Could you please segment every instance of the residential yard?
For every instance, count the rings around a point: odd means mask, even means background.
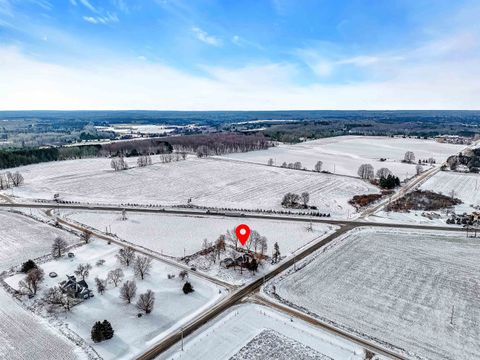
[[[466,146],[440,143],[430,140],[401,138],[358,136],[341,136],[305,142],[293,145],[283,144],[270,149],[244,153],[228,154],[225,158],[266,164],[270,158],[274,159],[276,165],[279,166],[284,162],[288,163],[301,162],[303,166],[311,171],[319,160],[323,162],[323,170],[333,173],[353,176],[357,177],[357,171],[360,165],[366,163],[372,164],[375,171],[382,167],[387,167],[402,180],[415,174],[415,164],[401,163],[407,150],[414,152],[416,159],[427,159],[431,157],[436,160],[437,165],[446,160],[448,156],[459,152]],[[380,162],[380,157],[387,160]]]
[[[282,210],[281,202],[284,195],[289,192],[299,193],[310,192],[310,205],[316,206],[321,213],[329,213],[335,217],[344,217],[355,214],[355,209],[347,203],[354,195],[380,192],[377,188],[359,179],[270,167],[244,163],[234,163],[220,160],[191,158],[183,161],[164,164],[155,159],[153,165],[143,168],[132,168],[128,170],[115,172],[110,167],[110,158],[96,158],[31,165],[12,170],[22,172],[26,183],[13,191],[14,195],[23,199],[41,199],[52,200],[54,195],[58,193],[63,200],[97,203],[124,204],[186,205],[190,198],[193,205],[202,206],[247,209]],[[131,164],[135,163],[135,157],[126,160]]]
[[[24,301],[48,319],[55,319],[79,335],[105,359],[131,359],[187,321],[211,306],[226,294],[226,290],[193,276],[189,279],[195,291],[187,296],[181,291],[185,282],[179,279],[177,269],[153,260],[151,272],[144,280],[136,279],[137,296],[131,305],[119,298],[119,287],[115,287],[112,283],[108,284],[106,292],[102,295],[97,292],[94,279],[98,277],[104,280],[111,269],[122,268],[125,275],[123,281],[135,279],[132,268],[122,267],[115,256],[120,247],[98,240],[94,241],[76,249],[74,258],[63,257],[58,260],[53,260],[41,265],[46,275],[38,294],[33,300],[23,297]],[[35,299],[41,299],[49,288],[58,285],[60,281],[66,280],[66,275],[72,275],[77,266],[86,263],[92,264],[92,268],[86,280],[94,294],[93,298],[88,299],[75,306],[68,312],[58,309],[53,314],[46,311],[46,306],[35,302]],[[96,321],[101,321],[105,319],[111,323],[115,333],[113,339],[95,344],[91,339],[91,329]],[[155,294],[155,306],[152,313],[138,318],[137,314],[141,312],[134,304],[141,293],[143,293],[150,288]],[[6,279],[7,283],[14,288],[18,288],[18,282],[23,276],[19,274]],[[47,275],[51,272],[57,272],[58,278],[52,278]],[[96,265],[97,261],[102,259],[106,262],[100,266]],[[168,279],[167,274],[176,274],[175,279]]]
[[[290,272],[273,282],[280,300],[333,324],[343,329],[397,350],[404,351],[409,358],[424,359],[472,359],[477,357],[480,346],[480,304],[477,299],[480,286],[480,271],[478,265],[480,246],[477,239],[465,238],[464,234],[448,234],[420,231],[415,233],[396,230],[363,229],[352,233],[307,260],[308,264],[297,272]],[[272,295],[271,284],[266,291]]]
[[[264,360],[284,359],[327,360],[332,359],[339,360],[343,359],[356,360],[364,360],[362,348],[348,341],[334,336],[297,319],[293,321],[283,314],[260,305],[246,304],[233,307],[216,319],[185,339],[184,352],[180,348],[180,344],[177,344],[166,352],[158,357],[159,360],[188,360],[260,359]]]

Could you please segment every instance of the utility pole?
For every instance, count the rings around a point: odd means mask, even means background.
[[[183,327],[181,327],[181,351],[184,351],[184,338],[183,331]]]

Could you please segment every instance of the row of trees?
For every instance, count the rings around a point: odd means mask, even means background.
[[[305,166],[304,168],[301,162],[297,162],[291,163],[283,162],[281,166],[282,168],[286,168],[298,170],[306,170]],[[319,172],[323,171],[322,170],[323,162],[318,160],[314,167],[314,171]],[[272,166],[274,165],[274,160],[275,159],[271,158],[267,161],[267,165]]]
[[[168,137],[169,142],[177,152],[184,152],[195,153],[199,157],[204,157],[214,155],[222,155],[230,153],[252,151],[257,150],[268,149],[272,144],[261,133],[255,134],[227,133],[213,133],[209,134],[205,134],[182,136]]]
[[[23,184],[24,180],[24,179],[20,172],[17,171],[13,173],[7,172],[3,174],[0,174],[0,190],[4,190],[13,187],[17,187]]]

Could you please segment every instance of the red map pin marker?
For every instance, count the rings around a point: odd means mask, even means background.
[[[245,245],[245,244],[248,239],[250,235],[250,228],[245,224],[241,224],[236,227],[236,235],[242,246]]]

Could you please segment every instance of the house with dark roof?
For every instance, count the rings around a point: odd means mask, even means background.
[[[85,300],[89,298],[94,296],[92,291],[88,289],[88,285],[85,280],[77,281],[75,276],[71,276],[67,275],[67,280],[60,282],[59,286],[62,292],[68,296],[72,298]]]

